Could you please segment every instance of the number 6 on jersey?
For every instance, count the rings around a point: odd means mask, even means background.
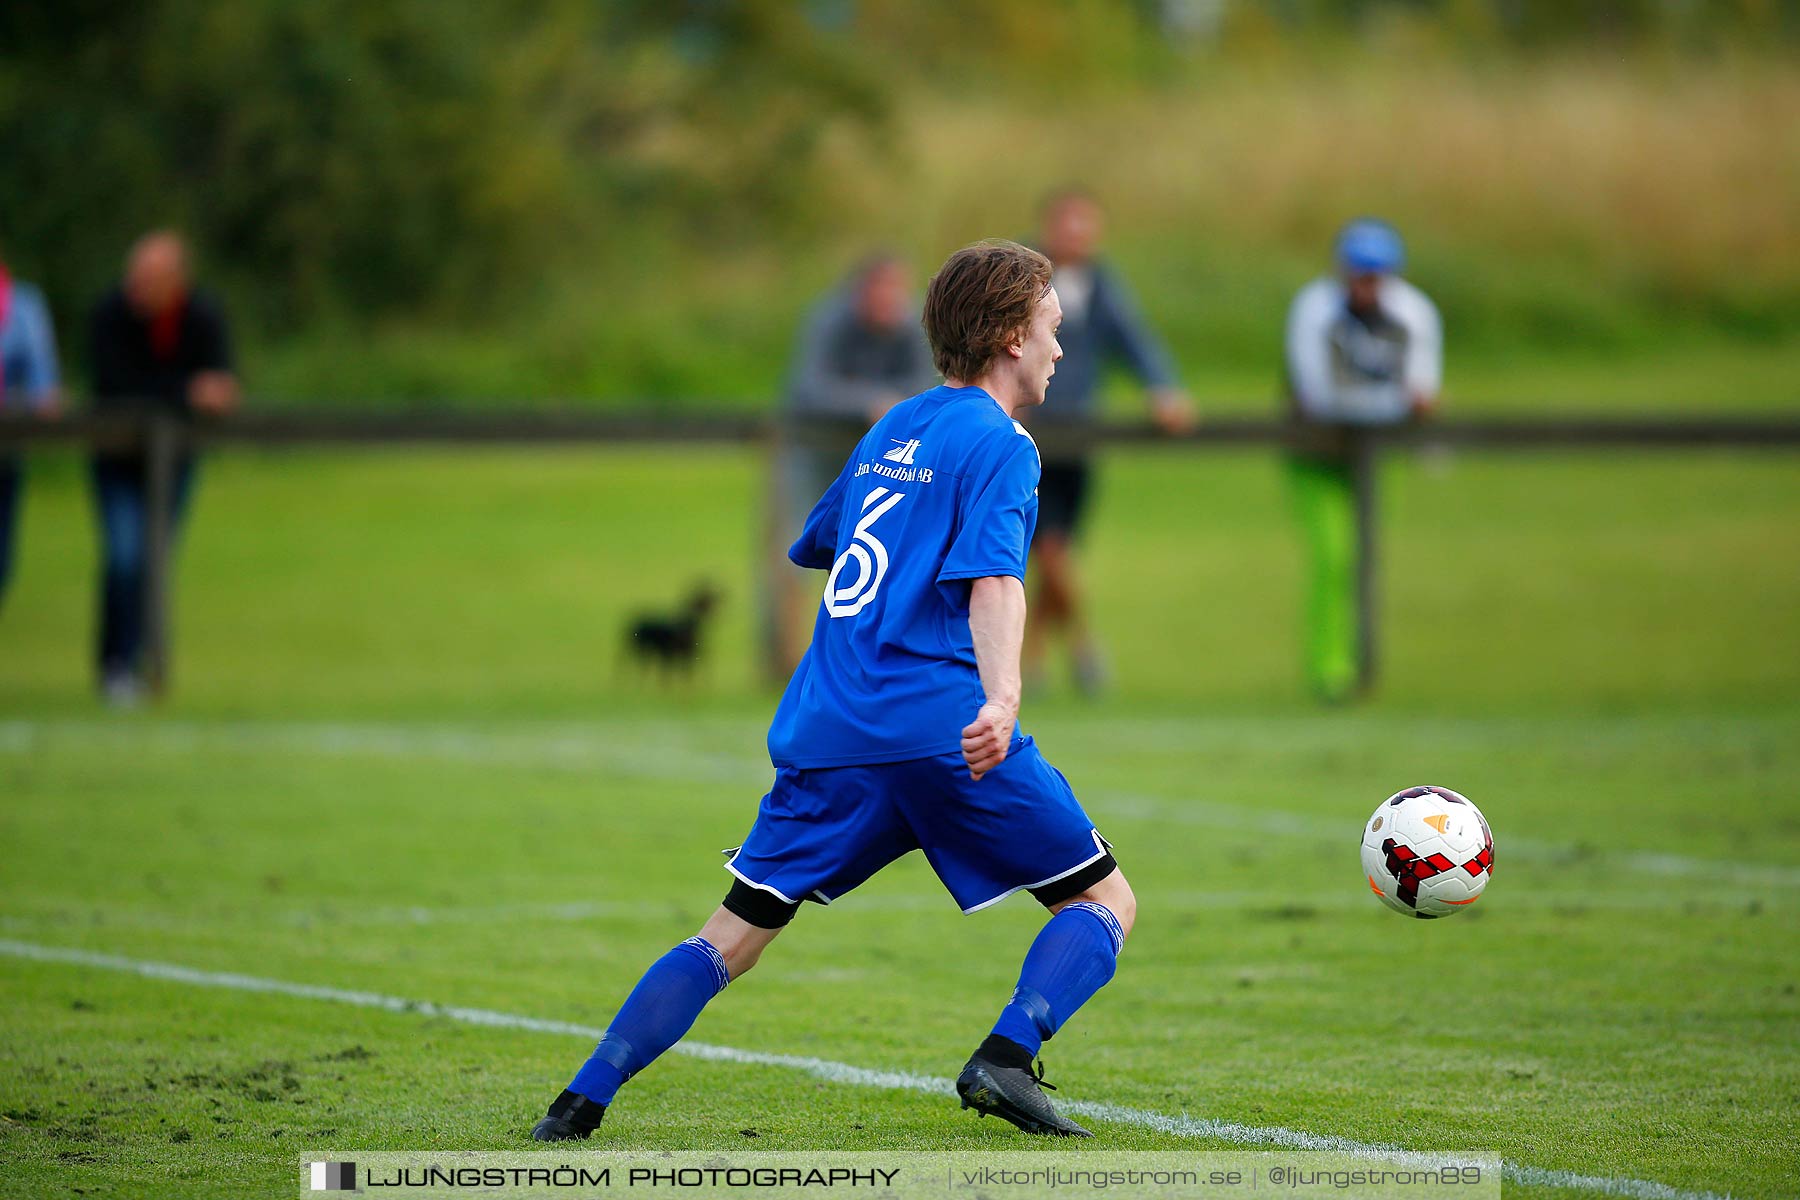
[[[824,591],[824,602],[830,616],[834,618],[858,615],[873,600],[888,570],[889,558],[886,548],[870,531],[874,523],[904,498],[904,494],[876,486],[865,498],[862,506],[865,511],[854,530],[852,543],[836,560],[829,574]],[[858,564],[859,572],[852,583],[842,589],[838,586],[841,573],[853,558]]]

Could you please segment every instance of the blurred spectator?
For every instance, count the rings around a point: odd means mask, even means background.
[[[60,404],[60,382],[52,322],[42,294],[35,286],[12,278],[4,263],[0,260],[0,413],[31,412],[46,416],[54,415]],[[22,493],[23,469],[20,457],[0,451],[0,601],[3,601],[11,570],[14,531]]]
[[[837,475],[863,431],[896,403],[934,385],[936,377],[907,266],[896,254],[881,252],[867,258],[811,310],[801,334],[783,408],[782,437],[778,447],[769,537],[768,595],[764,604],[769,678],[784,680],[793,671],[810,635],[818,579],[787,562],[786,551],[811,509]],[[807,428],[806,421],[821,418],[846,423],[841,433]]]
[[[1046,402],[1029,416],[1034,429],[1069,431],[1044,447],[1039,518],[1030,559],[1037,592],[1031,606],[1024,650],[1026,686],[1043,686],[1049,640],[1060,633],[1068,641],[1077,688],[1090,697],[1105,689],[1107,671],[1103,655],[1087,623],[1073,550],[1092,491],[1093,462],[1076,430],[1094,423],[1102,372],[1109,363],[1121,363],[1147,390],[1152,418],[1165,433],[1180,433],[1194,426],[1194,409],[1179,385],[1169,355],[1139,313],[1123,282],[1098,255],[1105,217],[1095,197],[1075,188],[1052,193],[1042,205],[1039,247],[1054,263],[1054,285],[1064,313],[1059,338],[1064,354],[1049,385]]]
[[[101,298],[91,317],[91,347],[95,401],[101,411],[153,409],[185,418],[223,415],[237,406],[239,394],[225,319],[216,301],[192,286],[188,253],[183,239],[169,231],[156,231],[142,237],[130,251],[123,282]],[[143,613],[148,531],[147,463],[141,452],[97,454],[92,465],[104,550],[98,663],[103,693],[113,704],[133,704],[142,694]],[[196,467],[192,456],[185,453],[177,463],[168,516],[173,539],[191,491]]]
[[[1442,378],[1441,323],[1433,302],[1397,274],[1404,263],[1404,245],[1395,228],[1378,220],[1357,220],[1342,229],[1335,244],[1336,276],[1317,279],[1300,290],[1289,311],[1286,335],[1286,365],[1289,395],[1296,420],[1331,427],[1397,425],[1423,416],[1436,406]],[[1309,681],[1320,697],[1332,702],[1350,698],[1362,683],[1357,646],[1356,517],[1352,455],[1346,439],[1328,439],[1292,457],[1291,468],[1310,558],[1306,607],[1306,668]]]

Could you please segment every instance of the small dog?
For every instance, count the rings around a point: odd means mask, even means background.
[[[722,597],[710,583],[701,582],[692,592],[683,607],[669,614],[646,613],[635,617],[625,626],[624,656],[646,670],[655,670],[665,679],[676,676],[690,679],[701,658],[705,625]]]

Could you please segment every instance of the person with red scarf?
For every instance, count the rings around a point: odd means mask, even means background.
[[[13,278],[4,263],[0,260],[0,415],[21,410],[52,417],[60,407],[60,382],[54,334],[49,311],[41,292],[33,285]],[[13,535],[22,492],[23,470],[19,457],[0,453],[0,599],[4,598],[13,556]]]
[[[184,420],[222,415],[237,407],[239,393],[225,317],[215,299],[193,286],[185,241],[171,231],[154,231],[139,239],[130,252],[123,281],[99,300],[90,319],[95,405],[101,411],[160,409]],[[114,705],[130,705],[142,695],[143,616],[149,508],[146,460],[139,452],[97,454],[92,467],[104,551],[98,660],[102,693]],[[192,489],[196,465],[189,455],[178,461],[168,518],[172,530],[179,525]]]

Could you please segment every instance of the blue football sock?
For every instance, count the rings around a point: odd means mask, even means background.
[[[1029,949],[1012,999],[991,1032],[1013,1042],[1035,1057],[1043,1041],[1049,1038],[1113,976],[1125,935],[1115,915],[1102,904],[1083,902],[1066,906],[1048,922]]]
[[[676,1043],[689,1030],[708,1001],[729,983],[729,974],[721,953],[704,939],[694,936],[673,948],[652,965],[636,985],[589,1059],[571,1081],[568,1089],[603,1105],[611,1102],[619,1087]]]

